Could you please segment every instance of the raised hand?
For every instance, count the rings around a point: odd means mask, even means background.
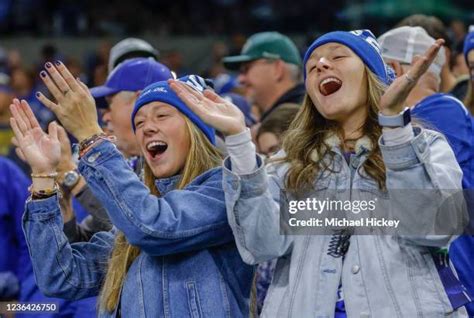
[[[412,66],[409,72],[395,80],[387,89],[380,101],[379,108],[380,106],[380,112],[387,116],[399,114],[405,106],[405,101],[408,96],[417,83],[419,79],[427,70],[435,58],[441,47],[444,43],[444,40],[438,39],[423,55],[416,58],[412,61]]]
[[[43,132],[37,120],[28,104],[25,100],[20,101],[15,98],[10,106],[10,108],[13,118],[10,119],[10,123],[15,135],[16,141],[23,157],[31,167],[33,173],[40,174],[47,174],[56,172],[56,169],[60,160],[61,151],[57,133],[57,124],[53,121],[48,128],[48,133]]]
[[[103,132],[99,125],[95,102],[86,85],[82,83],[79,79],[75,79],[63,63],[56,61],[54,65],[49,62],[45,64],[46,71],[41,71],[39,75],[56,101],[55,103],[39,92],[36,95],[41,102],[54,112],[64,127],[69,132],[80,141],[81,141],[95,134]]]
[[[187,85],[179,81],[173,80],[168,80],[170,86],[182,101],[197,115],[206,123],[227,136],[237,134],[245,130],[246,129],[244,116],[238,107],[234,105],[230,102],[222,98],[209,89],[205,90],[203,94],[191,88]]]

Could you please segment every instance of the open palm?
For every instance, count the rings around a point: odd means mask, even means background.
[[[400,113],[403,109],[405,105],[405,101],[411,91],[416,85],[419,79],[428,69],[434,60],[443,44],[445,40],[439,39],[421,56],[419,56],[412,61],[411,70],[403,76],[396,79],[387,89],[381,99],[379,107],[381,112],[386,115],[394,115]]]
[[[203,94],[191,88],[187,85],[177,80],[169,80],[170,86],[184,103],[206,123],[227,136],[237,134],[245,130],[246,129],[244,116],[240,109],[229,101],[222,98],[209,89],[205,90]]]
[[[48,129],[48,133],[43,132],[31,109],[26,101],[22,100],[14,99],[13,103],[10,107],[13,117],[10,122],[20,149],[25,159],[31,167],[34,173],[46,173],[55,172],[60,160],[61,152],[61,146],[57,134],[57,126],[54,122],[49,125]]]

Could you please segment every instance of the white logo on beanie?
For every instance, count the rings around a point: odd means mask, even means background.
[[[367,42],[369,44],[376,50],[378,54],[381,54],[381,49],[374,35],[370,30],[365,29],[363,30],[358,30],[350,31],[350,33],[361,38]]]

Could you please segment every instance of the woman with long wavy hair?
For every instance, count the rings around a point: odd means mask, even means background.
[[[111,232],[98,232],[89,242],[69,244],[61,230],[62,222],[55,179],[60,150],[56,124],[50,125],[48,134],[43,133],[26,102],[15,100],[11,108],[13,115],[11,122],[21,150],[33,170],[32,195],[26,206],[23,224],[38,285],[45,294],[63,298],[76,299],[100,294],[99,317],[244,317],[248,315],[248,301],[253,271],[252,267],[244,264],[239,254],[226,217],[224,194],[222,187],[221,157],[214,145],[215,139],[214,130],[197,117],[171,90],[167,82],[159,82],[146,87],[137,100],[131,119],[133,127],[145,161],[144,185],[129,167],[114,145],[98,126],[94,101],[84,84],[73,78],[62,63],[57,62],[55,67],[49,63],[40,75],[57,102],[56,104],[40,93],[37,98],[54,111],[66,129],[80,141],[80,158],[79,169],[93,191],[106,208],[115,227]],[[190,76],[179,80],[195,92],[202,92],[205,81],[196,76]]]
[[[283,149],[266,169],[261,158],[256,155],[250,136],[233,105],[217,97],[199,96],[178,82],[171,85],[181,99],[207,123],[225,134],[230,157],[224,161],[224,186],[228,216],[241,256],[247,264],[254,264],[277,258],[275,273],[263,307],[262,317],[464,317],[466,312],[462,306],[470,299],[451,284],[455,280],[450,271],[441,248],[448,246],[462,223],[463,205],[448,200],[449,217],[443,224],[453,226],[442,231],[424,232],[439,225],[431,207],[438,197],[447,198],[451,193],[444,189],[457,190],[461,188],[462,173],[451,149],[442,135],[411,123],[408,108],[403,107],[407,95],[432,62],[442,44],[440,39],[415,62],[409,74],[393,81],[392,72],[383,62],[378,44],[370,30],[339,31],[326,34],[315,40],[305,54],[304,67],[306,97],[283,142]],[[404,232],[356,227],[355,222],[338,229],[326,224],[330,231],[305,231],[304,224],[298,229],[291,229],[291,218],[296,215],[286,205],[291,202],[307,206],[298,209],[312,209],[306,204],[309,194],[320,194],[320,200],[330,197],[336,205],[346,198],[351,205],[345,212],[346,220],[352,220],[358,212],[351,199],[375,196],[393,211],[398,211]],[[320,222],[331,212],[326,208]]]

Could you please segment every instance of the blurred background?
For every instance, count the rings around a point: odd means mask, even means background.
[[[0,48],[0,64],[7,64],[10,70],[21,69],[12,79],[24,86],[42,65],[45,60],[58,59],[65,61],[72,70],[91,86],[101,84],[107,76],[106,63],[110,47],[123,38],[133,36],[143,38],[160,50],[160,62],[166,64],[180,75],[192,71],[212,78],[224,71],[219,61],[221,57],[238,52],[248,36],[253,33],[265,30],[276,30],[291,36],[302,51],[318,34],[337,29],[369,28],[377,35],[389,29],[406,16],[418,13],[438,16],[447,25],[454,44],[462,41],[469,24],[474,24],[474,0],[368,0],[364,1],[344,0],[300,0],[296,1],[270,0],[265,1],[235,0],[170,1],[156,0],[113,0],[107,1],[77,0],[0,0]]]

